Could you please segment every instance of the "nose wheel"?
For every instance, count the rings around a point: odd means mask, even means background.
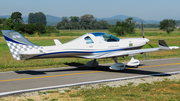
[[[135,60],[133,56],[129,56],[131,57],[131,59],[127,64],[127,66],[131,66],[137,68],[138,68],[138,67],[140,63],[140,61],[136,59]]]

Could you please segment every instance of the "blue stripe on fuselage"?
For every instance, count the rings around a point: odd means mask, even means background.
[[[132,47],[119,49],[108,50],[98,51],[88,51],[90,52],[86,51],[88,52],[82,51],[72,51],[58,52],[50,53],[39,55],[37,56],[43,56],[55,54],[69,53],[90,53],[88,54],[94,53],[98,53],[109,52],[118,51],[127,50],[138,49],[142,47],[142,46],[138,47]]]

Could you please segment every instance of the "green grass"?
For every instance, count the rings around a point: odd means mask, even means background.
[[[132,85],[127,86],[123,86],[115,88],[107,86],[99,89],[94,89],[82,90],[76,93],[79,95],[81,95],[84,97],[85,101],[87,100],[88,101],[96,100],[99,101],[108,101],[113,100],[111,101],[118,100],[130,100],[135,101],[146,100],[150,101],[165,100],[180,100],[180,89],[175,89],[180,87],[180,81],[172,81],[166,80],[162,82],[154,82],[154,84],[151,84],[147,83],[141,84],[136,87]]]
[[[41,100],[49,100],[47,101],[54,100],[63,100],[67,101],[71,100],[80,101],[180,101],[180,80],[172,81],[168,80],[170,79],[166,79],[163,81],[155,81],[152,83],[144,83],[140,84],[137,86],[135,86],[131,83],[125,86],[113,87],[107,86],[103,86],[103,85],[98,88],[87,89],[83,88],[76,90],[78,89],[73,89],[69,91],[62,94],[57,91],[47,91],[44,93],[40,92],[39,96],[37,96],[19,97],[18,100],[24,100],[24,99],[32,101]],[[9,96],[0,98],[0,100],[4,101],[5,100],[9,101],[11,100],[15,100],[18,98],[16,97],[7,97]]]
[[[14,60],[5,41],[3,37],[0,37],[0,50],[1,54],[0,59],[0,72],[5,71],[13,71],[26,70],[44,68],[51,68],[62,67],[71,65],[75,66],[77,65],[84,64],[89,61],[90,61],[90,59],[74,58],[65,58],[45,59],[40,59],[23,61],[18,61]],[[156,29],[152,30],[149,30],[148,29],[149,32],[146,33],[150,33],[145,36],[151,41],[149,43],[154,47],[158,47],[158,40],[160,39],[164,39],[167,43],[169,45],[175,46],[179,46],[180,48],[180,36],[178,32],[177,31],[173,33],[169,34],[165,33],[163,33],[168,35],[161,35],[155,36],[155,35],[160,32]],[[53,39],[58,39],[63,43],[70,41],[78,37],[77,35],[65,36],[57,36],[59,37],[53,36],[40,36],[36,35],[36,37],[25,37],[29,40],[35,44],[43,46],[48,45],[54,45]],[[167,51],[152,53],[148,53],[147,56],[148,59],[156,59],[169,58],[180,57],[180,49],[177,50]],[[60,32],[65,33],[77,33],[82,34],[86,32],[104,32],[108,33],[108,31],[106,30],[60,30]],[[139,31],[136,32],[140,34],[134,34],[118,37],[120,38],[137,37],[141,37],[141,32]],[[115,62],[111,59],[98,59],[98,61],[100,64],[105,63],[113,63]],[[118,60],[120,62],[129,61],[130,59],[130,57],[124,57],[126,58],[119,57]],[[140,60],[144,60],[144,55],[142,54],[143,55],[138,55],[134,56],[135,58]],[[142,48],[151,48],[147,45],[146,45]],[[152,33],[150,32],[151,31],[152,31]]]

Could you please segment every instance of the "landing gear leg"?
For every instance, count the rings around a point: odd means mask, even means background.
[[[119,63],[117,61],[117,57],[114,57],[113,59],[115,63]]]
[[[97,62],[95,58],[94,60],[88,62],[83,66],[89,67],[93,67],[93,68],[98,66],[98,60]]]

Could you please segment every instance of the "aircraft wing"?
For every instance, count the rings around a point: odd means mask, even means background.
[[[159,40],[159,48],[154,48],[142,49],[132,50],[121,52],[115,52],[111,54],[108,55],[111,57],[112,57],[115,56],[113,57],[118,56],[116,57],[121,56],[130,56],[140,54],[153,52],[162,51],[175,49],[179,49],[179,47],[177,46],[171,46],[169,47],[164,40],[160,39],[162,40]]]
[[[140,54],[153,52],[162,51],[175,49],[179,49],[179,47],[177,46],[171,46],[169,47],[164,40],[159,40],[159,47],[157,48],[152,48],[142,49],[130,50],[120,51],[116,51],[108,52],[104,53],[91,56],[88,56],[88,58],[98,58],[96,59],[101,58],[107,58],[118,57],[127,56],[131,56]],[[87,58],[86,56],[85,58]]]

